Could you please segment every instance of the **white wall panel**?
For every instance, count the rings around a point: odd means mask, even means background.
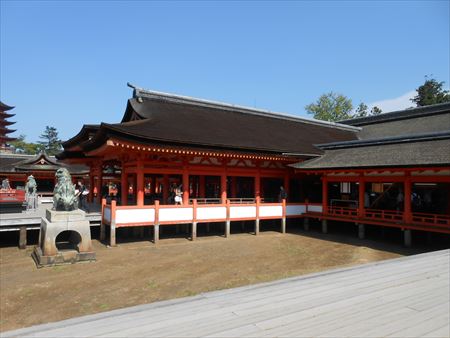
[[[198,207],[197,210],[197,220],[219,219],[224,219],[225,221],[226,215],[226,207]]]
[[[262,217],[282,217],[282,206],[260,206],[259,211],[259,216]]]
[[[191,208],[169,208],[165,209],[160,207],[159,212],[159,221],[161,222],[176,221],[188,221],[193,219],[193,209]]]
[[[103,216],[104,220],[108,222],[109,224],[111,220],[111,209],[109,208],[104,208],[104,211]]]
[[[300,215],[306,212],[306,206],[304,205],[293,205],[291,206],[287,205],[286,208],[286,215],[289,216]]]
[[[116,210],[116,224],[135,223],[144,223],[148,222],[149,223],[154,222],[155,216],[155,211],[152,207],[152,209],[130,209]]]
[[[322,212],[322,205],[308,205],[308,211],[315,212]]]
[[[256,218],[256,206],[247,206],[243,207],[230,207],[230,219],[247,218]]]

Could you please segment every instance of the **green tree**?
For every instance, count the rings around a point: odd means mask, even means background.
[[[44,133],[39,137],[43,140],[38,142],[46,152],[49,155],[55,155],[60,152],[61,152],[62,148],[61,141],[58,137],[58,132],[55,127],[46,126]]]
[[[444,90],[443,86],[445,82],[438,82],[436,79],[432,78],[425,77],[425,83],[416,89],[417,93],[415,97],[410,100],[415,103],[417,107],[424,106],[441,103],[450,102],[450,95],[448,90]]]
[[[38,144],[33,143],[29,143],[25,141],[26,136],[25,135],[21,135],[17,138],[18,139],[9,143],[14,147],[16,153],[20,153],[32,155],[37,154],[40,150],[40,145]]]
[[[379,107],[376,106],[372,107],[372,108],[370,112],[370,116],[380,115],[382,112],[382,111]]]
[[[355,118],[364,117],[368,116],[368,106],[362,102],[358,105],[358,106],[356,110],[354,115],[351,117]]]
[[[336,121],[348,119],[352,118],[351,112],[353,108],[352,101],[348,98],[343,95],[332,92],[323,94],[315,103],[310,104],[305,107],[306,111],[310,114],[316,119],[328,121]]]

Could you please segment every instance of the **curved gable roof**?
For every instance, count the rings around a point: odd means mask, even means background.
[[[129,100],[124,119],[129,121],[116,124],[105,124],[105,128],[130,136],[134,136],[158,141],[226,148],[266,151],[282,153],[298,153],[317,154],[322,152],[312,144],[356,139],[355,129],[341,128],[312,121],[282,116],[243,112],[200,105],[196,105],[157,99],[144,99],[134,98]]]

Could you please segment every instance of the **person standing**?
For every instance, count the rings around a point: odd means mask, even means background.
[[[287,201],[288,196],[286,191],[283,186],[280,186],[280,190],[278,198],[279,202],[283,202],[281,201],[285,200]]]
[[[87,196],[89,193],[89,192],[86,187],[81,180],[78,183],[78,187],[79,205],[80,209],[82,209],[88,212],[89,212],[89,208],[87,204]]]

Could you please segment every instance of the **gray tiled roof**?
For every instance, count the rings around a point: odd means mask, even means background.
[[[78,164],[68,164],[60,162],[53,156],[49,156],[45,155],[46,163],[42,165],[38,164],[39,165],[33,164],[42,155],[9,154],[4,153],[0,153],[0,173],[4,173],[25,172],[36,170],[37,171],[55,171],[61,167],[66,167],[71,174],[83,174],[89,172],[89,168],[86,166]]]
[[[437,166],[450,165],[450,134],[448,137],[434,140],[427,139],[423,140],[411,140],[410,142],[377,144],[372,144],[361,146],[355,146],[343,148],[328,149],[323,156],[310,160],[292,165],[296,169],[318,169],[358,168],[377,167],[396,167],[419,166]]]

